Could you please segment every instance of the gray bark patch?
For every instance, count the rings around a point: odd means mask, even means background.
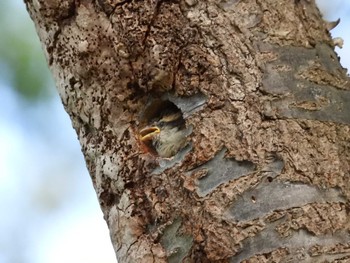
[[[346,200],[341,195],[341,191],[338,189],[320,189],[314,186],[310,186],[305,184],[298,184],[286,182],[271,181],[273,182],[264,182],[260,184],[254,189],[244,192],[240,198],[227,210],[227,217],[239,221],[246,221],[258,218],[276,210],[287,209],[294,207],[298,207],[315,202],[321,203],[328,202],[345,202]]]
[[[193,239],[191,236],[181,235],[178,232],[182,222],[182,220],[178,218],[172,224],[165,228],[163,235],[160,241],[162,245],[165,249],[167,253],[168,258],[168,262],[171,263],[182,262],[182,261],[188,253],[192,245]]]
[[[290,237],[286,239],[279,236],[277,232],[273,229],[283,220],[281,219],[267,226],[265,230],[253,237],[249,238],[243,242],[243,246],[245,249],[238,254],[231,258],[230,263],[236,263],[248,259],[254,255],[266,253],[270,252],[278,248],[283,247],[287,247],[291,256],[294,261],[298,254],[302,253],[300,259],[303,258],[310,261],[301,261],[304,262],[316,262],[309,258],[312,257],[308,254],[308,250],[312,247],[316,245],[326,246],[333,245],[337,243],[347,243],[350,237],[350,234],[345,232],[345,231],[327,235],[319,236],[313,236],[304,230],[297,231]],[[300,247],[303,248],[301,252]]]
[[[216,189],[220,185],[228,182],[232,180],[248,174],[255,170],[255,166],[252,162],[246,161],[237,161],[233,159],[228,159],[224,158],[226,150],[227,149],[223,149],[211,160],[197,168],[191,171],[189,174],[201,170],[207,170],[206,175],[201,178],[197,180],[197,193],[200,197],[204,197]]]
[[[337,56],[333,50],[328,46],[323,44],[319,44],[313,49],[298,47],[278,47],[263,45],[258,46],[261,52],[271,52],[276,54],[280,58],[266,64],[264,71],[263,86],[261,90],[270,94],[278,95],[279,97],[265,103],[264,114],[269,117],[276,118],[293,118],[335,122],[349,124],[350,122],[350,102],[349,81],[344,81],[344,77],[345,71],[339,66]]]

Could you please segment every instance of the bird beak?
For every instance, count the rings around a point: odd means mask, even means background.
[[[154,126],[150,127],[147,127],[143,129],[140,131],[140,135],[141,141],[147,141],[152,140],[154,136],[160,133],[160,129],[158,127]]]

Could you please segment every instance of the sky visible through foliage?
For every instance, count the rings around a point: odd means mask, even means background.
[[[0,263],[43,263],[68,262],[101,263],[116,262],[115,255],[111,245],[107,228],[81,154],[78,141],[69,119],[62,106],[46,64],[33,24],[26,12],[24,4],[19,0],[2,0],[0,8],[0,211]],[[341,16],[341,24],[331,32],[334,37],[343,37],[345,45],[343,49],[336,48],[344,67],[350,68],[350,1],[342,0],[334,1],[318,0],[327,20],[332,21]]]

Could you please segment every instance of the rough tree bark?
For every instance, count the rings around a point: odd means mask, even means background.
[[[300,262],[350,261],[349,210],[350,186],[349,180],[350,162],[349,140],[350,106],[349,80],[334,51],[334,45],[314,1],[298,0],[215,1],[181,0],[25,0],[29,13],[34,21],[64,106],[73,123],[104,215],[119,262]],[[171,158],[164,159],[151,152],[150,146],[140,143],[138,131],[165,109],[175,105],[181,110],[188,129],[188,145]]]

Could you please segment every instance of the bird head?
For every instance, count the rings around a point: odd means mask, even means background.
[[[168,158],[176,154],[184,145],[186,141],[186,135],[185,122],[180,111],[176,112],[166,112],[160,115],[160,117],[152,122],[150,125],[140,130],[140,140],[146,144],[151,146],[157,153],[161,157]]]

